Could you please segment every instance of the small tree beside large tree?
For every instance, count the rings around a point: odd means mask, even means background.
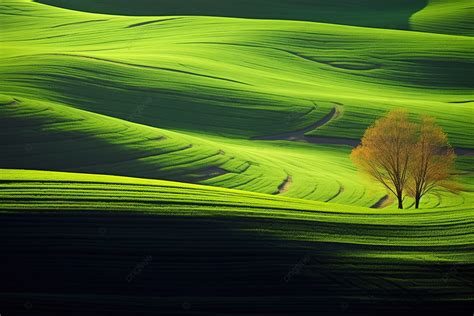
[[[408,168],[413,146],[416,140],[414,136],[415,134],[416,126],[408,120],[406,112],[401,110],[391,111],[386,117],[377,120],[373,125],[367,129],[362,139],[361,144],[352,151],[351,157],[353,161],[359,168],[384,186],[388,190],[394,194],[398,201],[398,208],[403,209],[403,195],[405,191],[408,180]]]
[[[410,158],[409,169],[409,179],[407,187],[407,194],[415,199],[415,207],[419,209],[419,204],[422,197],[437,187],[442,187],[452,192],[457,192],[459,188],[455,181],[451,180],[450,171],[452,171],[456,157],[453,148],[449,145],[447,136],[440,127],[435,124],[435,119],[427,116],[423,116],[418,127],[418,139]]]
[[[450,178],[455,159],[455,154],[448,142],[447,136],[431,117],[422,117],[421,122],[417,124],[412,122],[408,119],[408,113],[404,110],[393,110],[385,117],[378,120],[370,127],[366,131],[359,146],[352,151],[351,158],[359,169],[381,184],[398,199],[398,209],[403,209],[404,194],[413,197],[415,201],[415,207],[418,208],[421,198],[436,187],[444,187],[453,192],[458,190],[458,186]]]

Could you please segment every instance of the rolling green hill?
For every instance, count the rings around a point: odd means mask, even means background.
[[[39,0],[38,2],[64,8],[89,12],[122,15],[155,16],[180,15],[237,17],[246,18],[297,20],[386,28],[392,28],[409,29],[409,17],[426,6],[426,0],[387,0],[383,2],[371,0],[335,0],[331,1],[317,0],[238,0],[228,1],[196,0],[186,0],[185,5],[182,1],[148,0],[129,1],[123,0],[103,0],[99,2],[74,0]]]
[[[384,196],[383,190],[366,184],[355,172],[348,158],[350,147],[292,143],[284,140],[300,140],[314,143],[354,145],[364,130],[377,117],[394,107],[407,107],[412,112],[433,114],[449,134],[451,143],[469,154],[474,146],[472,134],[473,41],[468,37],[291,21],[230,19],[210,17],[130,17],[92,14],[60,9],[24,0],[2,1],[1,91],[20,100],[2,108],[7,155],[2,158],[1,167],[92,172],[193,182],[310,199],[368,206],[376,205]],[[471,200],[472,193],[463,193],[459,198],[442,192],[425,199],[425,207],[456,205]],[[471,156],[462,156],[458,164],[470,191]],[[29,130],[21,130],[23,126],[32,126]],[[71,107],[89,111],[81,112]]]
[[[412,312],[423,314],[471,312],[474,271],[474,72],[472,6],[468,0],[311,0],[185,0],[100,0],[1,0],[0,5],[0,235],[4,259],[0,271],[0,314],[71,315],[137,314],[248,315],[362,315]],[[448,134],[458,156],[454,173],[463,188],[459,195],[437,189],[422,199],[421,209],[413,209],[413,200],[404,198],[405,210],[394,209],[393,200],[383,188],[359,175],[348,156],[372,122],[394,108],[407,108],[414,118],[424,114],[432,115]]]
[[[470,36],[474,35],[474,28],[472,24],[473,7],[470,0],[387,0],[383,1],[365,0],[335,0],[331,1],[315,0],[310,1],[306,0],[240,0],[215,2],[211,0],[187,0],[185,5],[179,1],[153,0],[139,0],[131,2],[124,0],[105,0],[98,2],[74,0],[39,0],[38,2],[64,8],[89,12],[122,15],[157,16],[178,15],[215,16],[267,19],[298,20],[367,27],[410,30],[427,32]]]
[[[465,113],[472,114],[473,58],[470,52],[474,46],[474,40],[467,37],[300,22],[229,19],[206,17],[143,18],[96,15],[62,10],[20,0],[16,1],[3,1],[3,56],[0,77],[4,82],[2,91],[28,97],[39,95],[48,100],[68,104],[88,110],[129,120],[162,128],[215,133],[242,137],[270,135],[301,129],[321,119],[340,104],[344,114],[329,124],[308,134],[357,139],[374,119],[393,107],[405,107],[416,113],[424,113],[428,108],[450,134],[452,143],[457,146],[473,148],[474,144],[465,131],[472,130],[471,117]],[[15,10],[29,12],[30,16],[18,15]],[[28,47],[32,40],[35,48]]]
[[[220,138],[208,139],[141,125],[56,104],[27,100],[6,98],[0,109],[0,126],[1,144],[5,151],[0,160],[4,168],[14,168],[75,171],[123,175],[147,178],[172,179],[178,181],[195,182],[273,194],[283,194],[297,197],[327,201],[337,201],[370,206],[384,196],[383,190],[365,191],[364,187],[358,187],[355,171],[348,159],[349,148],[334,146],[316,146],[301,144],[269,144],[259,141],[231,141]],[[329,164],[334,165],[329,172],[325,167]],[[455,199],[447,203],[460,203],[459,199]],[[431,203],[441,202],[436,197]]]
[[[239,140],[230,140],[220,137],[200,137],[160,129],[76,109],[62,105],[15,98],[3,97],[0,108],[0,144],[5,151],[0,160],[2,168],[16,168],[73,171],[108,174],[191,182],[272,194],[279,194],[293,197],[365,206],[371,206],[384,199],[386,193],[380,188],[372,188],[360,178],[348,158],[350,147],[344,146],[297,143]],[[472,193],[465,192],[458,196],[445,192],[437,192],[423,200],[423,207],[462,205],[473,198]],[[470,170],[468,159],[464,168]],[[466,189],[470,190],[469,180]]]
[[[472,21],[472,17],[474,14],[474,8],[471,1],[467,0],[430,0],[428,5],[423,9],[413,14],[409,22],[414,30],[427,31],[437,33],[455,34],[459,35],[472,36],[474,35],[474,27]]]
[[[307,234],[289,233],[276,227],[269,231],[262,229],[265,233],[278,235],[287,239],[387,246],[391,245],[427,247],[431,246],[456,245],[465,246],[472,245],[473,221],[468,215],[471,210],[463,206],[449,208],[450,212],[443,210],[413,210],[403,215],[397,210],[376,210],[368,208],[304,200],[236,190],[161,180],[124,177],[93,174],[56,172],[33,170],[1,169],[1,195],[3,211],[11,211],[16,213],[38,211],[55,211],[58,207],[62,211],[76,210],[103,211],[134,211],[163,216],[202,216],[288,219],[309,221],[308,226],[326,223],[341,224],[341,231],[337,234],[329,234],[323,230],[312,230]],[[394,235],[387,238],[383,229],[379,230],[380,226],[389,227],[394,228]],[[429,226],[438,225],[440,235],[434,236]],[[456,262],[465,262],[470,254],[455,258]],[[369,230],[356,232],[362,224],[368,225]],[[448,259],[449,255],[439,253],[440,258]],[[343,225],[356,225],[348,229]],[[416,234],[417,240],[412,239]],[[182,205],[189,204],[189,208]]]
[[[232,311],[242,313],[251,310],[255,313],[273,311],[277,314],[325,312],[335,314],[354,313],[370,308],[373,312],[390,308],[394,311],[418,310],[424,302],[422,312],[436,312],[448,307],[452,313],[459,313],[472,302],[472,259],[474,223],[470,208],[458,207],[447,210],[413,211],[402,214],[398,211],[377,210],[278,197],[261,194],[165,181],[94,175],[21,170],[0,170],[0,199],[2,203],[2,239],[8,238],[1,251],[9,258],[1,272],[3,283],[9,290],[0,294],[0,301],[5,309],[29,301],[35,309],[56,303],[55,311],[72,310],[75,316],[91,306],[95,307],[92,313],[102,310],[121,312],[156,311],[163,313]],[[26,287],[31,292],[27,297],[22,281],[31,273],[42,277]],[[8,272],[14,269],[29,271],[15,278]],[[65,281],[74,285],[58,294]],[[82,281],[82,276],[92,280],[96,286]],[[140,263],[138,272],[130,273]]]

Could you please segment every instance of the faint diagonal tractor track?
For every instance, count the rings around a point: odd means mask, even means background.
[[[305,136],[306,133],[330,123],[341,115],[341,110],[338,108],[343,105],[341,104],[333,102],[335,106],[328,114],[321,119],[302,129],[295,131],[266,136],[256,136],[251,138],[251,140],[278,140],[301,141],[317,144],[326,144],[345,145],[355,147],[360,144],[360,140],[356,139],[335,137],[313,136]],[[460,156],[474,156],[474,149],[469,148],[455,147],[455,153]]]
[[[278,195],[279,194],[283,194],[288,191],[293,181],[292,176],[288,174],[287,175],[287,176],[283,181],[278,187],[277,191],[272,194]]]
[[[221,77],[213,76],[182,70],[171,68],[145,65],[127,62],[86,55],[73,54],[63,53],[45,53],[43,54],[36,54],[36,56],[58,56],[88,60],[86,59],[112,64],[131,67],[136,68],[157,70],[161,71],[178,73],[188,75],[207,78],[210,79],[226,81],[240,84],[249,86],[250,84],[240,81]]]
[[[371,206],[369,207],[372,208],[384,208],[388,206],[393,203],[393,199],[389,194],[385,195],[376,202]]]
[[[314,139],[319,139],[319,137],[311,137],[305,136],[306,133],[327,124],[333,120],[339,117],[341,112],[338,106],[335,106],[332,110],[321,119],[302,129],[296,131],[279,134],[275,135],[265,136],[258,136],[250,138],[253,140],[286,140],[301,141],[314,142],[310,139],[316,138]],[[329,138],[334,140],[332,141],[337,143],[337,138]]]

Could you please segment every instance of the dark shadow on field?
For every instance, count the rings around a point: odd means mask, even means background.
[[[270,19],[297,20],[374,27],[401,29],[409,29],[409,19],[411,15],[428,5],[426,0],[334,0],[330,1],[324,0],[236,0],[228,1],[206,0],[187,0],[185,5],[179,1],[155,0],[139,0],[133,1],[119,0],[86,1],[80,0],[35,0],[38,2],[64,8],[97,13],[145,16],[193,15],[202,16],[215,16]]]
[[[466,297],[472,284],[467,283],[467,276],[473,276],[473,266],[431,266],[427,263],[410,264],[394,260],[385,260],[351,256],[369,251],[390,252],[389,248],[332,243],[284,240],[263,231],[275,229],[289,221],[283,221],[243,218],[187,217],[116,213],[69,212],[58,215],[50,212],[21,214],[2,214],[0,222],[2,261],[0,293],[0,305],[5,315],[20,313],[39,315],[55,313],[80,315],[223,314],[312,315],[319,313],[335,315],[397,312],[418,310],[432,314],[448,310],[452,313],[468,307],[468,303],[455,302],[458,297]],[[298,224],[293,222],[288,228],[296,229]],[[451,298],[456,299],[450,303],[445,300]]]

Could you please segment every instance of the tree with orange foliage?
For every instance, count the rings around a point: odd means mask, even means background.
[[[450,172],[453,168],[456,156],[453,149],[449,144],[447,135],[443,132],[442,128],[436,125],[434,117],[423,116],[418,127],[418,139],[410,158],[409,169],[409,181],[407,187],[407,194],[415,199],[415,206],[418,210],[421,198],[436,187],[443,187],[453,192],[459,191],[459,187],[454,181],[450,180]]]
[[[420,124],[416,124],[409,121],[407,112],[403,110],[390,111],[387,116],[378,120],[366,130],[360,145],[353,149],[351,158],[357,167],[384,186],[395,195],[398,201],[398,208],[403,210],[403,199],[404,193],[415,199],[415,207],[419,208],[421,198],[436,187],[442,187],[454,193],[459,191],[460,187],[451,177],[451,172],[456,158],[453,148],[449,145],[447,136],[440,127],[435,124],[435,119],[427,116],[422,116]]]
[[[398,201],[398,208],[403,210],[403,195],[405,191],[408,180],[410,160],[416,141],[416,125],[408,120],[408,115],[406,111],[402,110],[395,110],[390,112],[387,116],[377,120],[373,125],[366,130],[360,145],[353,149],[351,154],[351,158],[358,167],[372,178],[379,182],[395,195]]]

